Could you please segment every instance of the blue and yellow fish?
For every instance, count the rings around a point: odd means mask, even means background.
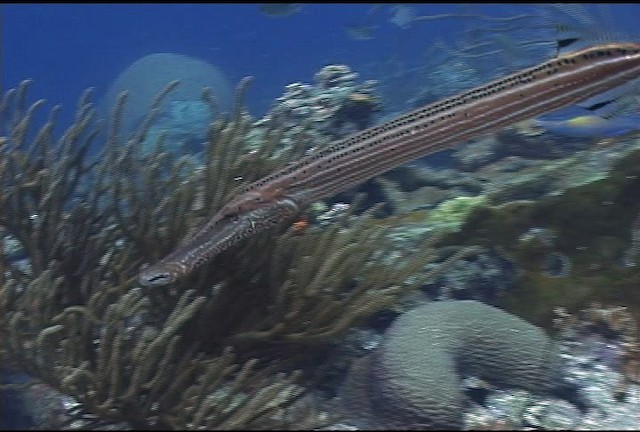
[[[621,115],[609,119],[593,115],[578,116],[567,120],[543,120],[537,119],[532,121],[533,126],[554,134],[568,137],[603,138],[612,138],[636,131],[640,131],[640,114],[632,114],[630,115]]]

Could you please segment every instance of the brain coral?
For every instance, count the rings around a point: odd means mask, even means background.
[[[508,387],[518,387],[538,392],[550,389],[553,383],[554,371],[558,368],[559,357],[553,343],[542,330],[511,314],[476,301],[434,301],[403,314],[388,329],[378,350],[353,364],[341,393],[344,404],[351,414],[359,415],[368,428],[406,428],[413,429],[436,428],[457,429],[461,427],[464,402],[461,381],[462,375],[476,375],[492,383]]]
[[[225,110],[230,107],[232,96],[232,88],[227,78],[218,68],[204,61],[184,55],[169,53],[153,53],[145,56],[137,60],[120,73],[110,87],[104,99],[102,106],[107,114],[109,113],[119,93],[126,90],[129,94],[122,126],[124,131],[131,131],[148,112],[154,97],[170,82],[176,79],[180,79],[181,83],[169,96],[166,100],[167,105],[170,101],[199,101],[203,87],[207,86],[211,88],[221,109]]]

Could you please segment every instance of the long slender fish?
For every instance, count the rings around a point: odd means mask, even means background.
[[[363,130],[336,142],[249,185],[227,204],[192,238],[163,259],[141,271],[139,281],[142,285],[157,286],[169,284],[186,275],[218,254],[244,239],[284,220],[312,202],[328,197],[412,160],[446,149],[460,142],[496,131],[506,126],[567,106],[581,102],[634,79],[640,77],[640,43],[611,43],[591,47],[552,59],[537,66],[525,69],[476,88],[428,105],[380,125]]]

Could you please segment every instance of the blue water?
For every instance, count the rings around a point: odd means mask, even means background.
[[[346,63],[365,79],[384,79],[390,65],[407,68],[423,66],[436,37],[454,43],[463,30],[476,24],[467,19],[446,19],[416,23],[405,30],[389,21],[393,11],[393,5],[380,5],[373,12],[368,4],[302,4],[297,13],[284,17],[271,17],[260,13],[258,4],[149,4],[41,5],[1,5],[2,87],[8,89],[27,77],[35,79],[32,95],[67,107],[61,116],[69,118],[76,100],[84,88],[94,86],[98,96],[102,95],[118,74],[138,58],[154,52],[181,53],[201,59],[219,67],[234,85],[243,76],[252,75],[256,78],[247,102],[251,112],[256,115],[264,114],[275,98],[281,95],[285,85],[294,82],[313,82],[313,74],[329,63]],[[416,15],[428,15],[457,12],[483,13],[496,17],[533,12],[534,6],[504,5],[483,5],[467,6],[440,4],[414,5]],[[640,4],[610,5],[604,13],[613,24],[614,29],[632,33],[640,19]],[[347,34],[346,25],[364,23],[373,26],[372,40],[354,40]],[[588,11],[602,13],[602,5],[589,5]]]
[[[100,100],[111,84],[122,71],[141,57],[154,53],[178,53],[204,60],[219,68],[233,85],[247,75],[256,77],[245,102],[254,116],[263,116],[288,84],[298,82],[312,83],[314,74],[327,64],[347,64],[364,79],[378,79],[386,116],[410,108],[408,98],[426,90],[421,78],[449,60],[445,51],[432,49],[438,39],[454,46],[468,30],[481,27],[490,28],[499,24],[457,18],[417,22],[405,29],[390,21],[396,6],[357,4],[302,4],[296,13],[282,17],[268,16],[260,12],[258,4],[100,4],[96,5],[56,4],[1,4],[0,9],[0,85],[3,92],[28,78],[34,79],[29,100],[44,98],[50,107],[58,103],[63,105],[58,124],[66,125],[71,121],[78,98],[87,87],[96,87],[96,100]],[[598,31],[628,33],[630,40],[639,40],[640,4],[618,4],[614,5],[584,5],[588,13],[599,18],[587,26],[597,40]],[[474,13],[494,17],[508,17],[520,14],[540,14],[540,8],[528,5],[477,5],[425,4],[410,7],[417,16],[451,13]],[[0,408],[12,413],[13,417],[0,414],[0,429],[26,427],[31,424],[25,408],[12,392],[0,392]],[[353,25],[370,26],[371,33],[368,40],[356,40],[346,30]],[[473,84],[459,81],[454,73],[445,76],[451,83],[441,85],[455,91]],[[485,71],[487,81],[496,68],[491,60],[478,60],[476,66]],[[535,39],[545,37],[533,31],[520,37]],[[545,58],[526,57],[524,61],[534,65]],[[21,376],[5,374],[0,381],[18,380]],[[498,39],[502,34],[485,36]]]

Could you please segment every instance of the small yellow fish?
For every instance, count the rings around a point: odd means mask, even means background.
[[[548,132],[558,135],[570,137],[579,137],[610,138],[620,136],[632,132],[640,130],[640,114],[630,114],[632,115],[619,116],[608,119],[592,115],[580,116],[565,120],[533,120],[532,125],[537,128],[540,128]]]

